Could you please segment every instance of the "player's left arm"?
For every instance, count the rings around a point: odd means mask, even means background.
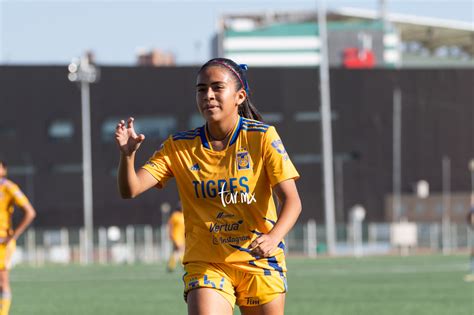
[[[19,207],[23,210],[23,217],[22,219],[15,229],[13,235],[9,238],[17,240],[19,237],[26,229],[29,226],[36,216],[36,212],[32,205],[28,202],[27,202]]]
[[[270,257],[277,248],[279,244],[295,224],[301,212],[302,208],[301,202],[294,179],[288,179],[277,184],[272,188],[276,194],[281,205],[280,214],[278,219],[274,227],[268,234],[264,234],[260,236],[251,243],[250,248],[257,255],[265,257]]]

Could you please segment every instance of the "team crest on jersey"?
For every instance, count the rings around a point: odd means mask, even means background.
[[[241,149],[237,154],[236,158],[237,164],[237,169],[240,170],[246,170],[250,169],[250,157],[248,151],[244,150],[246,149]]]

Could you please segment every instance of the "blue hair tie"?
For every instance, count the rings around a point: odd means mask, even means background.
[[[248,65],[246,64],[239,64],[239,66],[243,71],[247,71],[248,69]]]

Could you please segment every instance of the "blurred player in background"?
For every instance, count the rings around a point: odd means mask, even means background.
[[[33,220],[36,214],[34,209],[25,196],[16,184],[6,178],[7,174],[7,167],[4,161],[0,160],[0,315],[8,315],[11,303],[12,295],[9,280],[9,271],[12,256],[16,246],[16,241],[19,237]],[[15,205],[22,209],[24,213],[23,218],[14,230],[11,222]]]
[[[474,194],[471,194],[471,205],[470,210],[467,217],[467,221],[469,230],[470,241],[469,239],[468,241],[470,245],[469,252],[470,250],[470,274],[466,275],[465,280],[470,282],[474,282]]]
[[[178,262],[181,263],[184,254],[185,246],[185,230],[184,219],[181,202],[178,202],[177,206],[169,218],[168,223],[169,236],[172,243],[172,252],[168,261],[167,270],[170,272],[174,271]]]
[[[217,58],[209,61],[199,69],[196,85],[196,100],[198,109],[207,123],[201,127],[170,136],[141,169],[135,172],[135,153],[146,136],[134,132],[133,118],[117,123],[115,138],[120,151],[120,162],[118,172],[118,186],[123,198],[133,198],[152,187],[163,188],[170,178],[175,177],[183,209],[186,233],[186,242],[184,260],[184,295],[188,305],[188,315],[232,315],[235,304],[239,305],[241,313],[245,315],[284,315],[285,295],[287,290],[286,279],[286,268],[283,239],[295,223],[301,211],[301,203],[295,182],[299,176],[274,127],[261,122],[261,116],[250,101],[245,65],[239,65],[229,59]],[[278,217],[272,193],[276,193],[280,206],[280,213]]]

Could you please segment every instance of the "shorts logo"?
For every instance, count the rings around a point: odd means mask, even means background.
[[[236,158],[237,164],[237,169],[240,170],[246,170],[250,169],[250,158],[248,153],[245,149],[241,149],[237,154]]]
[[[246,304],[249,305],[259,305],[260,303],[259,298],[255,297],[247,297],[246,300]]]

